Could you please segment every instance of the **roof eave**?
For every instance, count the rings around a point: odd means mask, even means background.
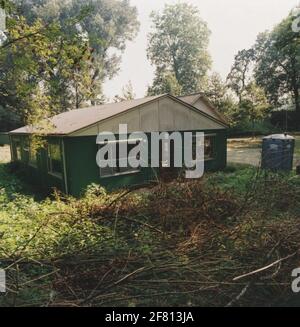
[[[14,136],[21,135],[19,136],[23,135],[21,136],[29,135],[33,135],[33,134],[45,137],[50,137],[48,136],[57,137],[62,137],[67,136],[67,134],[63,134],[59,133],[51,134],[39,135],[38,133],[22,132],[18,132],[10,131],[12,132],[8,132],[8,135]]]
[[[181,99],[170,94],[162,94],[162,95],[141,104],[132,107],[124,111],[113,115],[97,122],[93,122],[93,123],[77,129],[70,131],[66,133],[53,133],[44,135],[42,136],[49,137],[62,137],[71,136],[73,134],[90,127],[100,122],[103,122],[107,120],[118,116],[123,114],[123,113],[131,111],[136,109],[140,107],[162,99],[167,97],[199,113],[203,116],[221,125],[226,128],[228,128],[229,124],[206,113],[200,110],[193,106],[199,99],[202,99],[218,113],[218,112],[208,101],[203,95],[199,94],[195,100],[191,104]],[[8,133],[10,135],[31,135],[35,133],[27,132],[18,132],[15,130]]]

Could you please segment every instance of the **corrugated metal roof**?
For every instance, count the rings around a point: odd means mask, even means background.
[[[115,103],[106,104],[73,110],[59,114],[49,119],[49,125],[53,126],[48,134],[55,135],[67,135],[74,132],[120,114],[129,110],[169,95],[165,94],[161,95],[126,101]],[[209,107],[208,109],[204,109],[194,108],[224,124],[228,124],[219,115],[215,113],[214,108]],[[38,130],[30,126],[25,126],[10,132],[12,134],[28,134],[38,132]],[[182,101],[192,106],[202,95],[199,94],[178,98]]]

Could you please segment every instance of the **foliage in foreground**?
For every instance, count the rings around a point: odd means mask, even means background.
[[[2,165],[0,187],[1,191],[0,200],[0,260],[8,275],[8,293],[1,298],[1,305],[88,306],[124,305],[128,306],[151,305],[213,306],[240,305],[297,305],[300,301],[292,295],[290,288],[291,271],[299,265],[299,248],[300,182],[299,177],[264,173],[248,167],[229,168],[224,172],[212,174],[200,181],[184,182],[179,180],[168,184],[162,183],[150,189],[134,192],[126,191],[108,195],[101,187],[92,185],[82,199],[64,198],[57,193],[52,201],[48,199],[38,202],[28,195],[21,195],[20,183],[16,183]],[[257,273],[247,274],[275,262],[272,266]]]

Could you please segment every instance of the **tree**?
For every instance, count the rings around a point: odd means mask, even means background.
[[[221,109],[228,92],[228,88],[226,84],[223,81],[219,73],[213,72],[208,78],[206,84],[205,83],[204,95],[209,99],[211,103],[219,109]]]
[[[175,96],[179,96],[183,93],[182,88],[175,76],[174,73],[168,72],[163,72],[161,73],[157,70],[155,74],[155,79],[154,77],[153,85],[148,87],[148,89],[147,93],[149,96],[163,94],[167,93],[172,95]]]
[[[69,80],[77,82],[77,90],[81,96],[81,100],[89,100],[91,96],[89,84],[90,79],[90,47],[80,36],[75,35],[71,38],[62,31],[58,22],[45,25],[41,20],[36,20],[33,24],[29,25],[24,17],[12,13],[7,20],[7,41],[0,49],[0,99],[3,107],[2,111],[6,111],[5,117],[12,120],[6,122],[8,127],[4,129],[10,128],[12,122],[18,126],[30,122],[36,119],[38,120],[63,111],[74,103],[77,99],[75,95],[76,87]],[[38,99],[42,100],[39,109]],[[77,79],[71,78],[77,73]]]
[[[254,127],[255,120],[256,121],[264,119],[267,115],[270,105],[263,88],[259,87],[256,83],[253,74],[256,63],[256,52],[255,48],[250,48],[250,49],[239,51],[235,58],[234,63],[227,78],[227,85],[235,94],[238,100],[238,104],[234,106],[231,112],[231,118],[234,123],[239,124],[250,121]]]
[[[73,1],[40,0],[36,1],[26,0],[15,0],[16,4],[8,18],[8,39],[0,49],[0,87],[1,117],[11,120],[6,122],[6,130],[35,120],[34,115],[38,119],[71,109],[103,102],[102,84],[105,78],[111,78],[117,71],[120,58],[113,49],[120,51],[124,50],[126,40],[131,39],[135,36],[138,26],[135,7],[131,7],[128,1],[107,0]],[[38,110],[38,101],[41,102],[42,111]]]
[[[208,45],[210,32],[206,23],[202,20],[196,7],[185,3],[178,3],[173,5],[166,5],[162,13],[156,12],[152,12],[151,17],[153,25],[153,30],[149,35],[149,39],[147,51],[148,58],[155,67],[155,79],[150,89],[150,93],[159,93],[169,88],[174,89],[175,85],[176,94],[180,87],[183,94],[197,92],[202,87],[202,83],[211,64],[211,59],[207,49]]]
[[[121,102],[129,100],[131,100],[135,99],[135,95],[131,81],[129,81],[127,85],[125,85],[122,89],[122,95],[116,95],[114,98],[114,102]]]
[[[237,105],[235,100],[230,90],[219,74],[214,71],[207,79],[205,86],[204,92],[203,92],[205,96],[210,102],[212,104],[218,109],[218,111],[224,115],[230,123],[234,123],[233,119],[233,115],[235,114],[237,109]]]
[[[270,32],[267,32],[260,34],[255,45],[256,57],[255,77],[258,85],[264,88],[269,100],[273,105],[278,106],[286,103],[291,98],[295,106],[297,116],[300,122],[300,37],[300,33],[295,33],[292,28],[292,25],[295,18],[291,14],[279,24]]]
[[[240,104],[243,99],[243,94],[248,85],[253,78],[251,69],[253,65],[255,51],[251,47],[251,49],[239,51],[237,55],[235,56],[234,63],[229,74],[227,78],[227,83],[229,87],[233,90],[238,98]]]
[[[268,113],[270,108],[270,105],[265,94],[264,90],[260,87],[254,82],[250,82],[246,87],[243,99],[240,105],[240,111],[242,115],[251,121],[254,126],[255,121],[264,119]]]
[[[127,40],[131,40],[136,36],[139,26],[136,7],[130,5],[129,0],[66,0],[62,1],[54,0],[40,0],[32,2],[32,0],[16,0],[19,4],[20,13],[26,17],[31,22],[38,18],[47,23],[54,21],[58,21],[66,34],[71,36],[79,32],[83,35],[86,36],[90,46],[94,49],[93,58],[93,63],[91,68],[92,82],[94,89],[90,92],[99,94],[91,102],[95,104],[102,101],[102,85],[105,79],[114,77],[119,70],[119,66],[121,59],[120,53],[125,49]],[[75,17],[79,22],[74,21]]]

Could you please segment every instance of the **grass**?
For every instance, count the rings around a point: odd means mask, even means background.
[[[27,186],[11,173],[7,164],[0,164],[0,260],[2,268],[6,268],[8,279],[8,292],[0,301],[1,306],[169,306],[211,306],[298,305],[300,301],[290,292],[290,272],[298,266],[300,199],[300,178],[294,175],[267,174],[246,165],[229,166],[224,172],[209,174],[203,180],[184,182],[180,180],[167,184],[161,183],[147,192],[120,192],[108,194],[99,186],[91,185],[83,198],[78,200],[55,193],[52,198],[37,201]],[[280,264],[260,273],[234,281],[234,278],[270,264],[279,259],[284,259]],[[247,290],[243,296],[238,296],[248,284]]]
[[[293,174],[277,174],[265,173],[247,165],[230,165],[225,171],[206,175],[205,180],[186,183],[178,181],[168,184],[161,184],[146,192],[107,194],[100,186],[92,185],[82,199],[78,200],[55,193],[51,199],[37,199],[34,190],[11,173],[9,164],[0,164],[0,260],[2,268],[6,268],[8,279],[8,292],[0,301],[0,306],[107,306],[214,306],[237,305],[242,306],[299,305],[299,299],[290,292],[290,275],[292,270],[298,266],[300,199],[300,179]],[[234,281],[235,277],[248,273],[290,255],[290,257],[266,272]],[[242,297],[238,297],[247,285],[247,291]]]

